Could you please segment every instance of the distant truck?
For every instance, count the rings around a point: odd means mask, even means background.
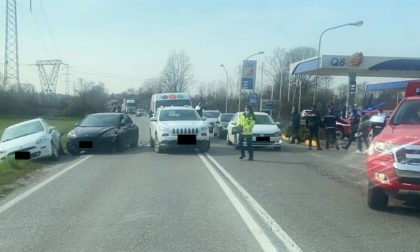
[[[136,112],[136,101],[134,99],[130,99],[124,98],[123,101],[122,108],[122,112],[123,112],[127,114],[135,114]]]

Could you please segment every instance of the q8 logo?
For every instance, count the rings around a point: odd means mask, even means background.
[[[331,63],[332,66],[344,66],[345,64],[345,58],[343,57],[340,58],[336,57],[337,58],[333,58],[330,63]]]

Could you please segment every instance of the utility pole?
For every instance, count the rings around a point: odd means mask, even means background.
[[[260,101],[260,111],[262,111],[263,99],[264,86],[263,82],[264,68],[264,63],[262,60],[261,67],[261,85],[260,83],[261,88]]]
[[[17,17],[16,0],[6,0],[6,12],[5,49],[5,55],[4,76],[3,83],[5,90],[8,85],[17,85],[20,91],[19,71],[18,50],[18,34]]]
[[[65,70],[65,94],[68,95],[69,95],[69,88],[70,90],[69,84],[70,86],[69,79],[69,64],[63,64],[65,63],[61,64],[64,66]]]
[[[55,97],[57,81],[61,64],[62,64],[62,60],[39,60],[41,61],[36,61],[36,65],[38,68],[41,85],[42,91],[50,100],[50,101]]]

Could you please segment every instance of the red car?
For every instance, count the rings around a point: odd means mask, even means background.
[[[408,201],[420,202],[420,116],[420,85],[410,94],[406,93],[406,97],[402,100],[394,111],[381,133],[374,138],[368,152],[367,163],[367,173],[369,181],[368,192],[368,206],[373,209],[383,209],[387,207],[389,196]]]

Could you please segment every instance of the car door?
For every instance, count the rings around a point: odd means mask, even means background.
[[[137,139],[139,134],[139,130],[138,127],[132,120],[129,116],[125,115],[123,115],[123,116],[125,120],[126,125],[127,123],[127,128],[128,134],[130,139]]]
[[[54,127],[56,126],[50,126],[46,121],[42,119],[41,122],[43,124],[45,131],[44,129],[44,134],[49,137],[47,138],[52,141],[54,145],[58,148],[60,148],[60,134],[56,128]]]
[[[236,126],[237,125],[237,121],[238,119],[239,113],[235,113],[235,114],[232,118],[228,125],[228,137],[231,142],[234,142],[234,137],[232,133],[232,128]]]

